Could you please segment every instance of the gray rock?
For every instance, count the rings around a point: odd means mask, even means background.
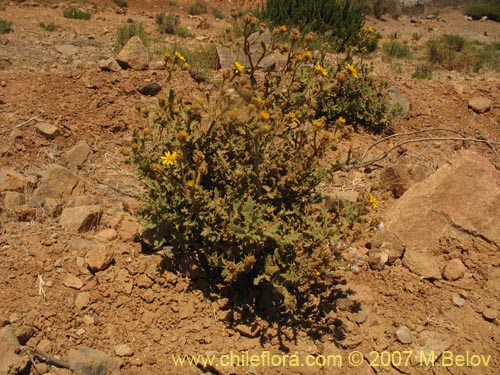
[[[122,70],[121,66],[118,63],[114,58],[110,57],[110,58],[103,60],[99,61],[99,66],[100,70],[105,71],[117,72]]]
[[[393,86],[387,89],[387,93],[389,94],[391,101],[391,105],[396,105],[400,107],[400,110],[398,116],[402,118],[408,118],[410,109],[410,104],[409,100],[405,98],[398,88],[397,88]]]
[[[83,190],[84,183],[79,177],[69,170],[59,165],[53,165],[45,174],[41,180],[39,187],[34,191],[34,196],[40,199],[51,198],[58,199],[76,194]]]
[[[396,334],[399,341],[403,344],[409,344],[413,343],[413,336],[410,329],[402,324],[397,330]]]
[[[160,84],[154,82],[152,83],[148,83],[141,87],[138,91],[142,94],[146,96],[154,96],[161,91],[162,87]]]
[[[42,122],[35,125],[36,130],[46,138],[49,139],[54,139],[59,133],[59,128],[49,123],[43,122]]]
[[[442,274],[444,279],[452,281],[457,280],[463,277],[466,270],[466,268],[462,261],[456,258],[449,261],[448,261],[443,270],[443,274]]]
[[[465,300],[461,297],[457,295],[453,295],[452,297],[452,301],[455,306],[459,307],[463,307],[465,304]]]
[[[80,141],[64,154],[63,158],[65,161],[65,163],[70,169],[75,171],[83,165],[90,155],[92,151],[90,147],[84,140]]]
[[[86,347],[82,347],[78,351],[74,350],[70,350],[68,353],[68,363],[71,370],[81,373],[83,375],[108,375],[106,374],[116,375],[120,375],[120,365],[118,361],[102,351]]]
[[[25,373],[29,366],[29,359],[27,355],[18,355],[20,347],[18,340],[11,325],[7,325],[0,329],[0,374],[5,375],[16,375]]]
[[[94,227],[98,224],[101,214],[101,210],[100,206],[94,205],[89,206],[80,206],[76,207],[66,208],[62,211],[59,222],[62,226],[66,227],[69,231],[76,232],[80,232],[87,231]]]
[[[470,108],[477,113],[482,113],[486,112],[490,110],[492,105],[492,101],[489,99],[482,97],[474,97],[470,99],[468,104],[469,108]]]
[[[131,68],[135,70],[144,70],[148,69],[149,63],[149,56],[148,51],[139,37],[133,36],[121,50],[116,58],[117,63],[123,68]]]
[[[356,316],[356,323],[361,324],[365,323],[368,318],[368,317],[367,313],[363,311],[359,311]]]

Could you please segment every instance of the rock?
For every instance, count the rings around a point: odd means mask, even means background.
[[[452,297],[452,301],[455,306],[459,307],[463,307],[465,304],[465,300],[459,296],[457,295],[453,295]]]
[[[482,313],[483,318],[488,321],[493,321],[498,317],[499,313],[497,310],[489,307],[488,307],[484,309]]]
[[[363,311],[359,311],[356,316],[356,323],[361,324],[365,323],[368,317],[367,313]]]
[[[463,277],[466,270],[465,266],[460,259],[455,258],[449,261],[448,261],[443,270],[442,274],[444,279],[451,281],[457,280]]]
[[[84,183],[79,177],[69,170],[59,165],[54,165],[48,169],[42,179],[39,186],[34,193],[34,197],[41,199],[49,198],[59,199],[73,195],[79,195],[84,189]]]
[[[64,286],[78,290],[82,288],[84,284],[83,285],[83,281],[74,275],[72,274],[67,274],[64,278],[62,282]]]
[[[470,108],[477,113],[482,113],[486,112],[490,110],[492,105],[492,101],[489,99],[482,97],[474,97],[470,99],[468,104],[469,108]]]
[[[9,212],[13,212],[19,207],[25,203],[25,199],[23,194],[15,191],[7,191],[4,193],[3,202],[3,209]]]
[[[79,49],[79,48],[73,45],[69,45],[65,44],[67,45],[61,45],[55,46],[55,48],[57,51],[58,52],[65,57],[69,57],[74,55],[78,53]]]
[[[77,295],[77,296],[74,303],[77,310],[82,310],[88,306],[90,302],[90,293],[88,292],[82,292]]]
[[[181,304],[179,307],[179,316],[181,320],[191,318],[194,316],[196,309],[195,311],[194,303],[192,299],[190,299],[185,303]]]
[[[408,118],[409,116],[410,107],[410,103],[396,87],[392,86],[387,89],[387,93],[389,94],[390,98],[391,104],[399,106],[400,110],[399,109],[398,117],[404,118]]]
[[[127,270],[123,269],[119,269],[116,275],[114,284],[113,284],[116,291],[120,293],[124,293],[125,294],[130,295],[133,289],[134,283]]]
[[[114,258],[114,253],[110,247],[102,245],[97,247],[90,249],[87,253],[85,257],[86,262],[91,271],[96,272],[101,271],[107,268],[113,262]]]
[[[410,187],[426,178],[427,174],[423,167],[406,158],[399,160],[396,164],[386,167],[380,175],[380,185],[392,192],[395,198],[401,197]]]
[[[0,191],[15,191],[23,193],[28,189],[32,189],[36,183],[36,179],[29,178],[13,170],[9,170],[5,171],[1,171],[0,176]]]
[[[327,210],[333,212],[344,207],[344,202],[356,203],[359,197],[359,193],[355,191],[348,191],[334,190],[329,194],[325,196],[325,203]]]
[[[100,206],[94,205],[89,206],[80,206],[76,207],[66,208],[62,211],[60,218],[59,223],[63,226],[68,230],[72,232],[80,232],[87,231],[98,224],[101,214],[101,210]]]
[[[118,235],[115,229],[109,228],[102,230],[95,235],[98,237],[104,239],[108,241],[111,241],[115,240],[118,236]]]
[[[49,139],[54,139],[59,133],[59,128],[49,123],[43,122],[42,122],[35,125],[36,130],[46,138]]]
[[[488,16],[482,16],[480,20],[480,22],[484,22],[488,20]]]
[[[152,82],[154,83],[148,83],[141,87],[138,91],[142,94],[146,96],[154,96],[161,91],[162,87],[160,84],[156,83]]]
[[[71,370],[81,373],[83,375],[108,375],[106,374],[116,375],[120,375],[120,366],[119,362],[102,351],[86,347],[82,347],[77,351],[72,349],[68,353],[68,363]]]
[[[149,56],[148,51],[139,37],[133,35],[119,53],[116,59],[117,63],[123,68],[131,68],[135,70],[147,70],[149,63]]]
[[[452,345],[448,337],[442,334],[435,332],[429,331],[425,331],[420,333],[420,338],[419,342],[423,342],[423,346],[414,349],[413,354],[413,358],[416,363],[420,363],[421,359],[425,354],[425,358],[430,358],[435,360],[433,361],[438,361],[444,351],[448,350]]]
[[[491,291],[495,291],[500,292],[500,269],[496,269],[488,275],[488,280],[486,284],[486,288]]]
[[[141,274],[137,279],[136,283],[138,287],[144,289],[149,288],[153,285],[153,281],[146,275],[145,274]]]
[[[127,94],[131,94],[135,92],[136,90],[134,83],[130,80],[125,80],[121,85],[122,90]]]
[[[26,345],[27,342],[33,337],[35,333],[35,329],[32,326],[28,325],[22,325],[15,328],[15,335],[16,335],[20,345]]]
[[[453,83],[452,85],[454,90],[458,95],[462,95],[463,94],[465,89],[464,86],[457,83]]]
[[[122,70],[121,67],[114,58],[110,57],[110,58],[103,60],[99,61],[99,66],[100,70],[104,71],[108,71],[117,72],[121,70]]]
[[[444,264],[440,244],[448,238],[458,241],[472,241],[477,237],[483,242],[490,243],[493,249],[500,247],[500,229],[496,218],[500,217],[500,174],[488,159],[470,150],[461,151],[451,162],[442,166],[432,175],[408,189],[401,198],[388,209],[383,220],[384,228],[381,237],[389,234],[404,245],[406,250],[403,259],[403,264],[413,272],[423,277],[440,279]]]
[[[92,151],[90,147],[84,140],[80,141],[74,146],[64,154],[63,158],[67,167],[74,171],[75,171],[83,165],[90,155]]]
[[[151,70],[165,70],[165,64],[164,60],[157,60],[150,63],[149,68]]]
[[[133,212],[131,213],[138,211],[142,206],[142,202],[135,198],[125,198],[122,203],[124,207],[128,212]]]
[[[132,349],[126,344],[120,344],[114,346],[114,351],[117,356],[122,357],[129,357],[134,355],[134,353]]]
[[[43,339],[37,344],[36,348],[46,353],[50,353],[52,350],[52,341],[51,341],[47,339]]]
[[[131,215],[125,214],[122,219],[120,223],[116,229],[119,237],[124,241],[133,241],[137,240],[142,232],[143,228],[139,223],[137,219]]]
[[[237,325],[234,327],[235,331],[239,332],[243,336],[252,338],[256,337],[260,334],[261,330],[261,328],[258,323],[255,323],[250,326],[242,324]]]
[[[30,362],[27,355],[20,355],[20,346],[17,338],[11,325],[6,325],[0,329],[0,374],[5,375],[15,375],[27,373]]]
[[[410,329],[402,324],[397,330],[396,334],[399,341],[403,344],[409,344],[413,343],[413,337]]]
[[[43,208],[46,214],[50,217],[55,217],[59,215],[61,211],[61,206],[57,199],[51,198],[45,198],[44,202],[43,203]]]

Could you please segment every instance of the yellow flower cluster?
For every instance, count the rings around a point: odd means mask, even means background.
[[[245,71],[245,67],[237,61],[234,62],[235,73],[238,74],[243,74]]]
[[[260,118],[265,121],[269,120],[270,118],[270,114],[266,111],[261,111],[260,114]]]
[[[369,202],[375,210],[376,207],[377,209],[378,203],[378,201],[369,191],[368,196]]]
[[[324,76],[326,76],[328,73],[328,71],[323,67],[319,64],[316,64],[314,68],[316,72]]]
[[[174,58],[177,59],[182,60],[180,61],[186,62],[186,60],[184,56],[180,53],[177,51],[175,51],[174,54]]]
[[[167,151],[164,155],[161,156],[162,164],[166,166],[171,165],[172,165],[176,162],[177,156],[177,152],[173,151],[175,152],[171,153]]]
[[[325,119],[323,116],[322,118],[313,120],[313,126],[318,129],[320,129],[324,127],[325,123]]]
[[[357,71],[355,67],[349,63],[346,63],[345,68],[345,69],[348,73],[356,78],[359,78]]]

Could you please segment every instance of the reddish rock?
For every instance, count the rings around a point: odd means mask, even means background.
[[[107,268],[112,262],[114,258],[114,254],[112,250],[108,246],[99,246],[88,251],[85,257],[85,261],[90,269],[95,272],[101,271]]]
[[[482,113],[486,112],[490,110],[492,105],[492,101],[489,99],[482,97],[474,97],[469,100],[468,106],[477,113]]]
[[[463,277],[466,270],[466,268],[462,261],[459,259],[455,258],[455,259],[450,260],[445,266],[442,274],[444,279],[452,281],[457,280]]]

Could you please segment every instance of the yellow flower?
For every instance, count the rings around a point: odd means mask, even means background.
[[[319,129],[323,128],[323,127],[325,124],[325,119],[323,116],[322,118],[313,120],[313,126]]]
[[[359,78],[357,72],[356,68],[352,65],[348,63],[346,63],[345,68],[348,73],[352,75],[356,78]]]
[[[171,165],[172,165],[175,163],[177,156],[177,152],[169,153],[171,152],[165,152],[165,153],[162,157],[161,155],[162,164],[166,166]]]
[[[181,140],[183,140],[188,137],[188,132],[185,130],[181,130],[178,134],[178,138]]]
[[[185,62],[182,66],[182,69],[185,70],[189,70],[190,68],[190,67],[189,63]]]
[[[245,70],[244,66],[242,65],[237,61],[234,62],[235,72],[237,74],[243,74]]]
[[[336,120],[336,121],[338,125],[345,125],[346,123],[346,119],[341,116]]]
[[[304,60],[304,55],[300,53],[296,55],[297,62],[298,60],[299,62]]]
[[[297,118],[297,117],[295,113],[296,112],[291,112],[287,115],[291,118],[289,119],[296,120]]]
[[[313,55],[311,51],[310,50],[306,50],[305,54],[305,58],[308,60],[312,60],[313,59]]]
[[[169,59],[171,56],[170,52],[166,51],[164,55],[165,59]]]
[[[367,29],[368,32],[370,33],[374,33],[375,30],[374,29],[372,26],[369,26]]]
[[[314,276],[319,277],[321,275],[320,271],[316,270],[318,269],[313,269],[313,272]]]
[[[186,187],[189,189],[193,189],[195,186],[195,182],[192,180],[190,180],[186,182]]]
[[[286,25],[281,25],[280,27],[280,31],[282,32],[286,32],[288,30]]]
[[[182,61],[185,62],[186,60],[182,54],[176,51],[174,52],[174,56],[177,60],[178,59]]]
[[[270,114],[266,111],[261,111],[260,114],[260,118],[265,121],[269,120],[270,118]]]
[[[318,64],[316,64],[314,68],[316,72],[317,72],[325,76],[329,73],[328,72],[325,68]]]
[[[377,209],[378,204],[378,200],[369,192],[368,194],[369,202],[375,210],[376,207]]]
[[[257,96],[253,97],[252,96],[252,101],[254,101],[256,103],[261,105],[265,103],[265,100],[259,97],[255,97]]]

